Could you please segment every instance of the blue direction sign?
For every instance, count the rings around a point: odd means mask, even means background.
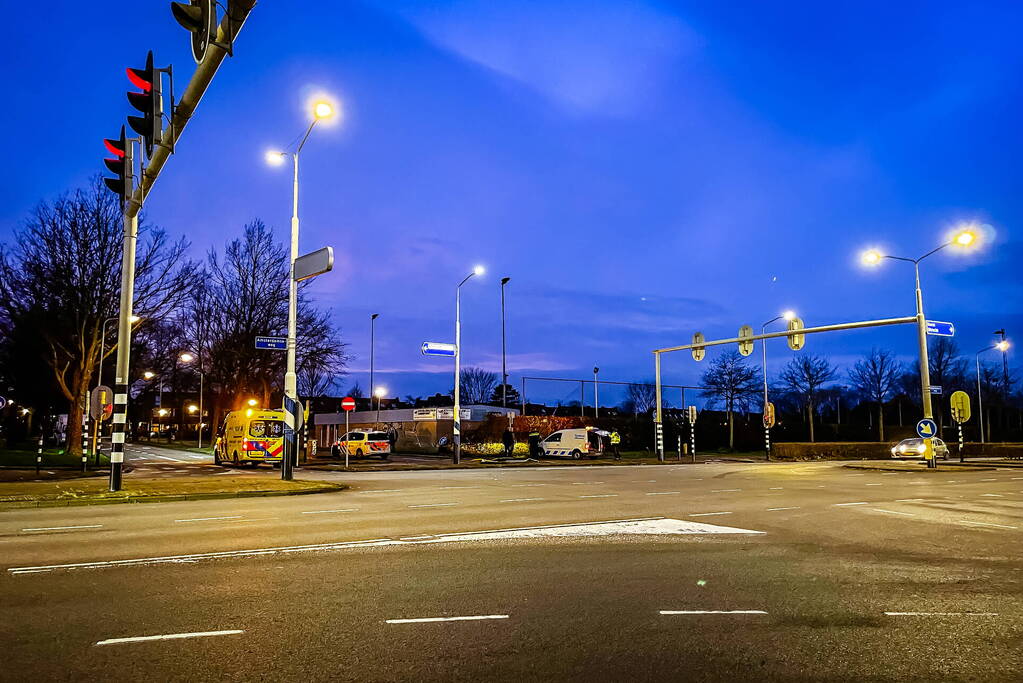
[[[287,349],[287,337],[263,336],[255,336],[255,348],[258,349],[283,350]]]
[[[954,336],[955,330],[953,323],[947,322],[927,320],[926,323],[926,331],[928,335],[945,336]]]
[[[920,438],[931,438],[937,436],[937,426],[934,420],[928,418],[924,418],[917,423],[916,428],[916,432]]]
[[[942,386],[938,385],[930,385],[929,389],[931,394],[936,395],[942,395]]]
[[[456,348],[454,344],[447,343],[427,342],[423,342],[421,349],[423,355],[446,356],[451,357],[455,357]]]

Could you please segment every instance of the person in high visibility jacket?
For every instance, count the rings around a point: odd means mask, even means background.
[[[621,460],[619,445],[620,447],[621,438],[617,431],[613,431],[610,435],[610,442],[613,454],[615,460]]]
[[[541,454],[541,449],[540,445],[541,437],[539,431],[534,429],[530,432],[528,437],[529,453],[531,458],[539,458]]]

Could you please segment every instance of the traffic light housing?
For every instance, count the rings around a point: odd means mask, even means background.
[[[128,92],[127,97],[131,105],[142,113],[142,116],[128,116],[128,122],[132,129],[141,135],[145,148],[147,157],[152,157],[154,143],[159,140],[162,133],[163,116],[161,90],[161,72],[154,68],[153,54],[151,50],[148,55],[144,69],[127,68],[126,72],[131,83],[142,90],[142,92]]]
[[[179,24],[191,33],[191,43],[193,57],[197,64],[203,61],[209,44],[215,40],[217,28],[216,0],[191,0],[187,2],[171,2],[172,14]]]
[[[108,169],[115,174],[117,178],[103,178],[108,188],[120,197],[122,204],[126,201],[132,190],[129,142],[126,138],[125,127],[122,125],[119,139],[104,139],[104,144],[114,158],[105,158],[104,162]]]

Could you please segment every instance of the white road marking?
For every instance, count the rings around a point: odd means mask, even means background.
[[[444,489],[476,489],[481,487],[473,486],[444,486],[439,488]]]
[[[868,483],[864,485],[867,486],[880,486],[883,484],[879,483]]]
[[[743,489],[724,489],[722,490],[712,490],[711,492],[715,493],[722,492],[739,492]]]
[[[770,487],[769,491],[770,490],[783,490],[783,487]]]
[[[243,517],[240,515],[236,515],[232,516],[213,517],[205,518],[201,518],[179,519],[173,520],[176,522],[187,522],[210,521],[218,520],[235,519],[239,519]]]
[[[371,490],[361,491],[364,493],[375,493],[396,492],[400,492],[403,490],[397,489],[386,489],[384,490]]]
[[[593,495],[580,495],[579,498],[601,498],[612,497],[616,497],[620,494],[595,494]]]
[[[1013,526],[990,523],[980,522],[965,520],[959,520],[958,519],[959,523],[973,525],[989,527],[996,528],[1013,529],[1017,529],[1019,527]]]
[[[99,641],[94,645],[98,646],[117,644],[139,642],[180,639],[243,634],[245,630],[225,630],[219,631],[183,633],[134,637],[116,638]]]
[[[529,487],[544,486],[548,484],[538,483],[536,484],[519,484],[511,485],[511,487]]]
[[[894,502],[921,502],[925,500],[926,499],[913,498],[915,499],[898,499]]]
[[[984,479],[980,479],[980,481],[984,482],[993,481],[997,481],[997,478],[982,478]]]
[[[947,483],[957,483],[957,480],[947,480],[946,484]]]
[[[1014,480],[1023,480],[1023,477],[1012,477],[1009,479]]]
[[[601,481],[596,481],[592,482],[572,482],[572,485],[580,485],[599,484],[604,484],[607,482]]]
[[[645,495],[651,496],[656,495],[671,495],[678,494],[681,492],[677,491],[672,491],[668,492],[654,492],[646,493]]]
[[[693,517],[712,516],[732,514],[732,512],[710,512],[708,513],[699,513],[691,514],[688,516]]]
[[[833,504],[836,506],[852,506],[865,505],[870,504],[867,502],[846,502],[848,503],[843,503]]]
[[[995,494],[985,493],[987,494],[982,494],[982,497],[1005,497],[1001,494]]]
[[[438,617],[424,618],[400,619],[388,619],[384,623],[393,624],[424,623],[446,622],[461,621],[494,620],[508,619],[510,615],[480,615],[478,616]]]
[[[998,616],[998,613],[982,612],[885,612],[885,616]]]
[[[434,537],[431,535],[419,535],[417,536],[400,537],[400,540],[420,540]]]
[[[423,508],[442,507],[455,506],[460,503],[455,502],[450,503],[424,504],[413,505],[409,505],[406,507],[413,508]]]
[[[519,498],[517,499],[507,499],[498,501],[502,503],[515,502],[523,502],[544,500],[544,498]]]
[[[768,508],[767,511],[779,511],[783,510],[800,509],[799,505],[793,507],[786,507]]]
[[[767,615],[767,611],[755,610],[660,610],[658,614],[665,615],[736,615],[740,614],[751,615]]]
[[[908,516],[917,516],[913,513],[909,513],[894,511],[883,509],[872,508],[873,511],[881,512],[883,513],[899,515]]]
[[[20,531],[24,532],[36,532],[41,531],[64,530],[94,528],[99,528],[103,526],[102,524],[98,524],[94,525],[87,525],[65,526],[38,528],[25,528]]]
[[[357,508],[351,508],[347,509],[320,510],[310,511],[303,511],[302,514],[317,514],[338,513],[356,511],[360,510]]]

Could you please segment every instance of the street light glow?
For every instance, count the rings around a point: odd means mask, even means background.
[[[194,359],[194,355],[188,352],[185,352],[180,354],[179,358],[182,362],[187,363],[191,363]]]
[[[387,393],[387,389],[383,387],[377,387],[374,391],[374,395],[379,399],[384,397]]]
[[[868,249],[861,254],[861,262],[863,265],[872,266],[878,265],[882,261],[883,256],[879,250],[875,249]]]
[[[155,373],[151,371],[146,371],[143,373],[143,377],[147,380],[148,380],[152,379],[155,375]]]
[[[158,410],[158,415],[162,417],[167,415],[168,413],[167,409],[162,408]]]
[[[198,406],[194,404],[188,406],[188,409],[190,413],[194,413],[198,410]]]
[[[129,318],[129,322],[132,324],[139,322],[141,319],[139,316],[135,315],[131,315]]]
[[[1010,346],[1010,344],[1006,339],[995,344],[996,349],[1003,352],[1007,351]]]
[[[960,246],[970,246],[976,241],[976,234],[970,230],[964,230],[956,235],[954,238],[954,243]]]
[[[247,404],[252,407],[256,406],[258,402],[257,401],[257,400],[253,398],[249,398],[251,399],[248,399]]]
[[[791,310],[787,310],[782,313],[782,318],[787,321],[790,321],[796,318],[796,313]]]
[[[322,120],[333,116],[334,112],[334,107],[329,102],[323,101],[317,101],[313,107],[314,118]]]
[[[266,162],[270,165],[275,166],[283,165],[285,158],[285,153],[277,150],[268,150],[265,155]]]
[[[484,274],[485,273],[485,269],[482,265],[478,265],[474,267],[473,271],[474,275],[479,276]]]

